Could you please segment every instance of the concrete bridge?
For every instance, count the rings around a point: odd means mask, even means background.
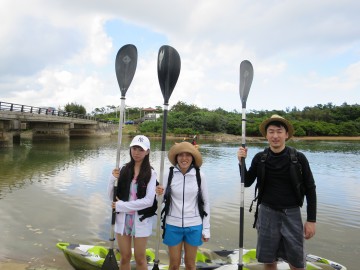
[[[70,112],[58,111],[53,108],[38,107],[2,102],[0,101],[0,147],[12,147],[14,143],[20,143],[21,132],[28,130],[32,130],[32,139],[35,140],[52,139],[56,140],[63,139],[67,140],[76,137],[103,136],[109,136],[117,131],[117,125],[101,121],[92,116],[78,114]]]

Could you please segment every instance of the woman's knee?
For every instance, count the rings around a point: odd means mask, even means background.
[[[185,244],[185,252],[184,261],[186,269],[187,270],[195,270],[196,268],[196,259],[197,249],[199,249],[195,246],[192,246],[188,244]]]
[[[147,264],[146,257],[146,255],[144,254],[135,254],[134,259],[135,257],[136,264],[138,264],[139,266],[139,264],[143,265]]]
[[[195,261],[187,262],[185,260],[185,269],[188,270],[196,270],[196,265]]]
[[[195,270],[196,268],[196,258],[192,256],[186,256],[186,253],[185,256],[184,261],[186,270]]]
[[[169,270],[178,270],[180,267],[180,262],[178,263],[170,262],[169,266]]]
[[[130,262],[132,255],[132,253],[130,252],[120,252],[121,260],[121,262],[125,263]]]
[[[181,256],[174,256],[174,254],[171,255],[169,259],[170,259],[169,266],[169,270],[178,270],[180,268],[181,260]]]

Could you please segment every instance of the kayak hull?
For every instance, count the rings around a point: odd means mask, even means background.
[[[60,250],[62,250],[67,260],[74,269],[81,270],[100,270],[108,251],[105,247],[99,246],[83,245],[64,243],[58,243],[57,246]],[[115,253],[117,260],[120,260],[120,256],[119,251]]]
[[[100,270],[108,252],[108,249],[102,246],[74,244],[59,242],[56,246],[64,252],[65,257],[72,267],[77,270]],[[238,270],[238,265],[239,254],[238,250],[230,250],[212,251],[208,249],[199,248],[196,259],[197,263],[197,269],[206,270],[216,269],[219,270]],[[307,270],[311,270],[315,269],[322,270],[346,270],[346,267],[340,264],[318,256],[309,254],[306,259],[307,261]],[[249,250],[244,250],[242,259],[244,264],[243,269],[246,270],[252,270],[263,269],[263,265],[256,260],[256,249],[251,249]],[[168,255],[166,251],[160,250],[159,253],[159,260],[160,262],[158,266],[160,270],[164,269],[168,270]],[[152,270],[155,257],[155,251],[152,249],[146,249],[146,253],[148,264],[148,270]],[[289,265],[283,261],[278,261],[278,269],[286,270],[290,269]],[[120,261],[120,255],[118,251],[114,249],[114,253],[118,262]],[[135,269],[135,263],[134,258],[131,259],[132,269]]]

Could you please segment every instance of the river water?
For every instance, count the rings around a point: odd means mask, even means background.
[[[61,251],[56,248],[56,242],[109,245],[111,208],[106,191],[108,178],[115,164],[117,145],[116,138],[104,138],[100,139],[79,139],[66,142],[33,142],[22,138],[21,144],[9,149],[0,149],[0,262],[19,262],[32,266],[53,267],[57,269],[71,269]],[[289,143],[306,154],[312,168],[317,186],[318,202],[317,232],[315,238],[306,242],[307,252],[330,259],[345,265],[350,269],[359,269],[360,247],[359,243],[360,235],[360,141],[300,141]],[[239,248],[239,226],[240,180],[236,155],[238,145],[234,143],[220,143],[201,141],[200,149],[204,160],[202,170],[207,176],[211,201],[211,240],[203,246],[214,250]],[[254,195],[254,187],[245,189],[245,219],[244,244],[245,248],[253,248],[256,244],[256,231],[252,228],[253,214],[247,211]],[[161,141],[152,139],[151,163],[156,170],[160,172]],[[123,163],[129,160],[129,139],[124,136],[120,159]],[[248,164],[255,153],[266,147],[265,143],[249,144]],[[149,242],[149,247],[155,248],[156,240],[154,235]],[[175,142],[169,141],[166,146],[167,150]],[[170,165],[166,158],[165,169]],[[161,244],[160,249],[166,248]]]

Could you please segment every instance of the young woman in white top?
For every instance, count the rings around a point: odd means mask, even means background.
[[[152,217],[156,212],[157,204],[155,200],[155,191],[157,175],[150,165],[149,159],[150,147],[150,140],[145,136],[139,135],[134,137],[130,145],[130,162],[126,163],[120,170],[114,169],[108,185],[108,193],[111,200],[113,199],[114,189],[114,181],[118,181],[116,196],[116,202],[112,202],[112,208],[116,210],[115,230],[117,241],[121,256],[120,267],[121,270],[131,270],[130,262],[132,255],[132,240],[134,244],[134,255],[136,263],[136,270],[147,270],[146,251],[147,241],[152,232]]]
[[[165,228],[163,243],[168,245],[170,261],[169,270],[175,270],[179,269],[181,261],[181,252],[184,248],[184,256],[185,268],[188,270],[196,270],[196,255],[198,247],[209,240],[210,236],[210,210],[207,185],[205,175],[199,170],[202,163],[202,158],[200,153],[190,142],[181,142],[171,147],[168,154],[169,160],[174,166],[164,178],[164,185],[156,187],[156,191],[158,195],[164,194],[165,207],[163,221]]]

